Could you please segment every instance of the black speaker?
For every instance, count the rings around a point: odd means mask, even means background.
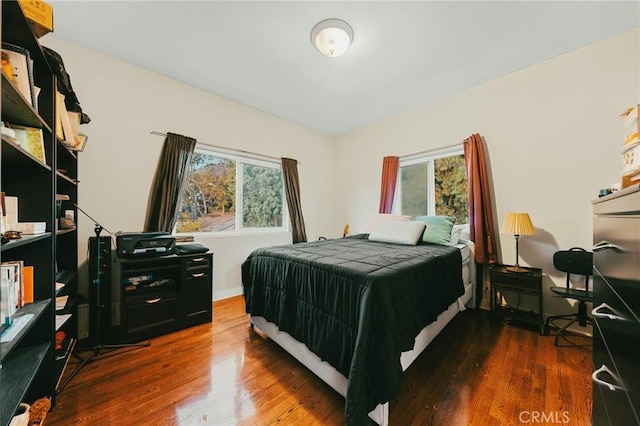
[[[112,256],[111,237],[89,237],[89,256],[88,263],[89,277],[90,327],[89,329],[91,342],[95,345],[109,342],[114,338],[113,334],[111,317],[112,295]]]

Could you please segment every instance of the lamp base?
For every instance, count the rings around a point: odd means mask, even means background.
[[[505,269],[510,272],[521,273],[525,273],[529,272],[529,269],[523,268],[518,265],[513,265],[515,266],[510,266]]]

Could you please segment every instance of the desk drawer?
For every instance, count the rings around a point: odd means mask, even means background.
[[[161,292],[157,293],[151,293],[139,296],[129,297],[126,300],[126,333],[131,333],[150,328],[164,326],[176,322],[179,314],[178,297],[177,293],[167,292]]]

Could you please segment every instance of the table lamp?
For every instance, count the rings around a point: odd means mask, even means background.
[[[522,268],[519,265],[519,239],[521,235],[535,235],[535,231],[528,213],[520,212],[509,212],[505,218],[501,228],[501,233],[510,234],[514,235],[516,243],[516,261],[514,266],[508,267],[506,269],[511,272],[518,272],[516,273],[528,272],[528,269]]]

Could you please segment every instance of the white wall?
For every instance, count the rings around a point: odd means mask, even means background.
[[[302,205],[309,240],[317,239],[320,235],[339,236],[342,228],[334,225],[333,204],[335,174],[333,168],[334,138],[309,130],[224,98],[131,65],[51,35],[44,36],[42,43],[61,54],[83,109],[91,118],[91,123],[82,126],[81,131],[89,136],[86,149],[79,154],[79,205],[111,232],[124,231],[142,231],[150,187],[163,141],[162,137],[151,135],[151,131],[172,132],[192,137],[205,143],[280,157],[297,158],[302,195]],[[204,244],[214,252],[214,299],[241,293],[240,264],[255,247],[291,243],[291,233],[282,234],[198,238],[197,242]],[[93,222],[79,214],[79,261],[81,265],[81,286],[87,282],[86,255],[87,239],[93,235]]]
[[[592,245],[592,199],[597,198],[598,190],[620,180],[623,127],[619,114],[640,101],[639,32],[635,29],[443,99],[386,119],[339,137],[337,147],[337,171],[341,181],[350,183],[341,187],[336,196],[342,209],[341,213],[354,231],[362,228],[378,207],[381,165],[384,155],[403,155],[459,143],[473,133],[479,133],[485,140],[492,181],[497,227],[508,211],[528,211],[538,234],[520,239],[520,264],[544,268],[544,309],[548,314],[568,310],[567,302],[553,298],[548,288],[551,284],[564,285],[563,277],[554,270],[551,258],[555,250],[579,246],[589,249]],[[498,235],[502,262],[512,264],[515,260],[515,242],[512,236]]]

